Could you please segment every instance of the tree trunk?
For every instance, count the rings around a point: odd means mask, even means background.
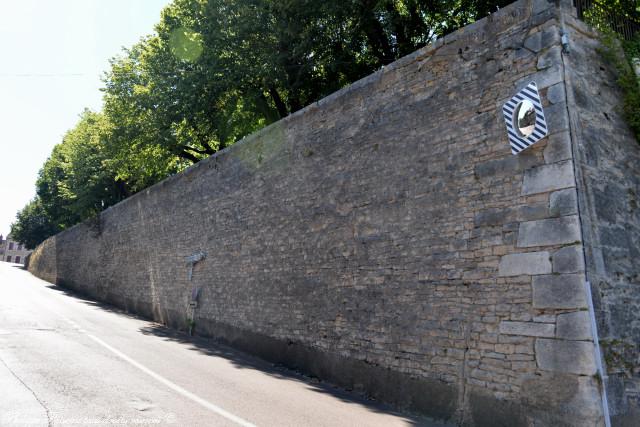
[[[394,56],[392,48],[381,24],[374,12],[375,0],[366,0],[362,2],[361,21],[362,29],[366,37],[374,55],[378,58],[379,62],[383,65],[390,63],[394,60]]]
[[[189,160],[194,163],[194,164],[198,162],[199,160],[196,156],[188,152],[183,150],[177,154],[180,157],[184,159]]]
[[[273,100],[276,106],[280,118],[284,118],[284,117],[288,116],[288,110],[286,106],[276,88],[270,86],[269,90],[269,94]]]

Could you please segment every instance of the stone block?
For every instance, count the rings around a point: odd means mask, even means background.
[[[565,90],[564,83],[559,83],[548,88],[547,95],[548,100],[551,104],[555,104],[566,101],[566,95]]]
[[[535,74],[529,75],[518,80],[515,84],[516,87],[521,88],[533,81],[535,81],[539,90],[555,85],[559,83],[563,82],[563,75],[561,65],[556,65],[549,68],[539,71]],[[547,112],[545,108],[545,118],[547,114]],[[566,115],[566,104],[565,107],[565,117]]]
[[[525,204],[516,208],[511,207],[499,208],[491,208],[478,212],[474,218],[474,223],[476,227],[482,227],[499,225],[516,224],[517,230],[517,221],[525,221],[548,218],[549,214],[548,203]]]
[[[534,33],[525,39],[524,43],[524,47],[535,53],[539,52],[543,49],[551,46],[554,44],[559,42],[559,35],[556,27],[550,27],[543,31],[539,31]]]
[[[516,156],[509,156],[504,158],[491,160],[481,163],[476,164],[475,169],[475,176],[480,179],[488,177],[510,175],[517,173],[535,166],[541,163],[531,152],[524,152]]]
[[[548,218],[549,214],[548,205],[545,203],[538,204],[530,204],[522,206],[517,210],[517,221],[525,221],[541,219]]]
[[[581,245],[570,246],[565,247],[555,252],[552,257],[553,271],[555,273],[579,273],[584,272],[585,268],[583,251]]]
[[[521,388],[521,395],[525,397],[529,404],[538,408],[545,414],[549,414],[553,410],[560,410],[570,422],[562,422],[556,418],[547,419],[538,425],[572,427],[604,427],[601,416],[601,398],[598,388],[597,380],[590,376],[582,376],[566,373],[541,371],[523,380]]]
[[[569,274],[561,275],[535,276],[532,281],[533,303],[533,308],[544,309],[550,308],[555,309],[568,309],[587,308],[587,302],[584,284],[584,276],[581,274]]]
[[[564,131],[550,135],[546,146],[543,152],[545,163],[554,163],[565,160],[572,159],[572,154],[570,133],[568,131]]]
[[[517,243],[517,247],[529,247],[559,245],[572,243],[581,241],[581,232],[578,217],[574,215],[555,218],[524,222],[519,224]]]
[[[535,353],[539,369],[547,371],[562,373],[569,373],[592,376],[597,372],[594,354],[594,347],[591,342],[579,341],[553,340],[555,339],[538,338],[535,344]]]
[[[502,277],[524,275],[531,275],[550,274],[552,271],[552,264],[551,264],[549,252],[542,251],[540,252],[520,253],[504,255],[500,260],[498,276]]]
[[[542,48],[542,33],[538,32],[537,32],[532,35],[526,38],[524,42],[524,47],[531,51],[536,53],[540,51]]]
[[[553,314],[541,314],[543,315],[534,316],[532,319],[534,322],[541,323],[555,323],[556,321],[556,316]]]
[[[474,219],[474,223],[476,227],[480,227],[498,225],[505,223],[511,222],[515,214],[513,208],[493,209],[488,209],[480,212],[476,214]]]
[[[555,325],[548,323],[520,322],[513,321],[501,321],[499,327],[499,331],[501,334],[526,336],[535,337],[546,337],[551,338],[555,336]]]
[[[577,191],[573,188],[566,189],[554,192],[550,194],[549,213],[552,216],[562,216],[576,214],[578,209],[577,202]]]
[[[532,10],[532,14],[538,14],[547,10],[551,8],[555,5],[547,0],[535,0],[533,1]]]
[[[564,162],[549,164],[541,166],[525,171],[522,194],[527,195],[546,192],[575,186],[575,181],[572,161],[564,161]]]
[[[592,336],[591,325],[588,311],[580,311],[576,312],[561,314],[557,316],[556,337],[568,340],[592,340]]]
[[[548,50],[543,54],[538,57],[537,66],[537,70],[542,70],[550,68],[554,66],[558,66],[562,63],[561,50],[561,46],[557,46]],[[557,84],[553,86],[558,86]]]
[[[544,110],[545,116],[550,134],[569,130],[569,121],[567,108],[567,104],[565,102],[561,102],[546,107]],[[550,82],[553,86],[563,80],[555,81],[551,79]],[[543,71],[545,73],[555,69],[553,68]]]

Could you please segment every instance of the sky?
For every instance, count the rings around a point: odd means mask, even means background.
[[[18,211],[35,196],[35,182],[39,170],[55,145],[61,142],[63,135],[74,126],[84,108],[100,110],[102,104],[101,75],[109,68],[109,59],[121,53],[123,48],[133,45],[143,36],[153,33],[154,25],[159,22],[160,12],[171,0],[0,0],[0,234],[7,235]]]

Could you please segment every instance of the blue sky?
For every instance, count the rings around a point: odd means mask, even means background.
[[[143,36],[153,32],[154,24],[159,21],[160,11],[171,1],[167,0],[0,0],[0,234],[7,234],[18,210],[35,196],[35,182],[38,171],[50,153],[54,145],[60,142],[65,132],[73,127],[84,107],[99,111],[101,106],[100,75],[109,68],[108,60],[136,42]]]

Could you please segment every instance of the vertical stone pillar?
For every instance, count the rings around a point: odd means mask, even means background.
[[[554,425],[560,422],[578,426],[604,425],[593,336],[588,309],[588,296],[585,290],[586,274],[572,143],[572,133],[569,111],[572,107],[567,100],[562,48],[559,39],[564,29],[560,25],[550,27],[544,31],[554,31],[553,36],[543,37],[543,31],[535,32],[524,42],[525,46],[539,53],[538,72],[523,79],[522,86],[535,80],[542,95],[545,114],[549,127],[549,136],[543,150],[544,164],[525,170],[522,184],[521,197],[528,200],[548,203],[547,216],[519,222],[515,252],[501,257],[498,273],[500,277],[531,276],[532,317],[525,321],[502,320],[499,325],[500,335],[533,337],[536,368],[536,376],[523,379],[521,393],[531,407],[531,413],[537,421]],[[564,5],[558,9],[558,23],[562,23],[561,14],[565,14]],[[554,419],[553,412],[564,415]],[[549,41],[547,46],[541,42],[545,39]]]

